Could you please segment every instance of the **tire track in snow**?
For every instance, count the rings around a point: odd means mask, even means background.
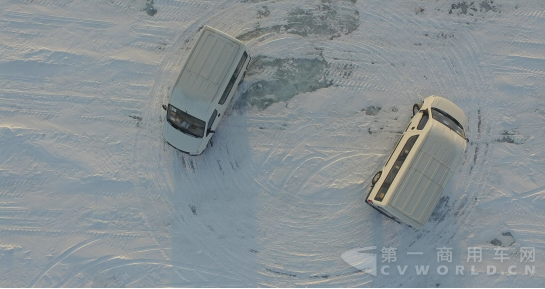
[[[332,218],[328,218],[322,215],[323,213],[313,211],[309,208],[312,204],[301,203],[302,199],[294,199],[294,201],[281,202],[282,197],[281,187],[285,187],[288,182],[294,182],[295,186],[294,188],[303,191],[310,180],[319,172],[326,169],[330,165],[339,160],[329,159],[329,155],[325,159],[322,154],[317,158],[307,151],[298,160],[294,160],[289,157],[293,154],[301,156],[301,150],[306,149],[309,145],[312,149],[313,144],[306,144],[310,137],[304,135],[297,135],[296,142],[292,144],[291,139],[283,142],[281,138],[274,137],[276,132],[267,135],[265,130],[262,142],[263,144],[269,143],[264,139],[273,139],[273,143],[277,145],[272,147],[269,146],[261,162],[260,167],[276,167],[275,171],[281,169],[283,165],[288,167],[287,173],[278,173],[284,176],[279,183],[279,188],[269,187],[265,187],[266,194],[265,198],[262,202],[267,205],[260,210],[259,221],[265,223],[261,226],[275,232],[272,243],[276,240],[281,240],[284,235],[287,228],[296,228],[304,232],[314,232],[310,229],[301,225],[310,225],[312,220],[325,220],[333,222],[333,219],[340,218],[340,214]],[[274,265],[281,266],[289,266],[286,262],[292,264],[293,260],[286,257],[290,253],[294,256],[301,256],[309,253],[303,253],[305,250],[286,253],[282,254],[280,250],[285,251],[287,245],[285,245],[271,248],[277,248],[259,254],[261,261],[265,267],[275,267],[270,260],[277,260]],[[283,275],[274,277],[276,281],[272,284],[277,284],[283,277],[290,278],[295,278],[295,280],[304,280],[296,284],[313,284],[307,279],[298,276],[306,276],[307,274],[295,271],[287,270],[290,272]],[[339,44],[342,40],[342,38],[333,44],[321,44],[320,47],[324,52],[324,58],[337,57],[330,50],[346,50],[343,45],[339,48]],[[273,54],[276,46],[282,51],[282,47],[279,47],[280,41],[276,44],[274,40],[272,41],[260,43],[261,53],[267,54],[268,53]],[[310,169],[311,172],[301,179],[292,178],[295,172],[302,171],[305,164],[315,168],[314,170]],[[362,86],[367,88],[363,82],[355,83],[350,80],[337,80],[341,84],[339,89],[343,88],[342,84],[346,83],[355,86]],[[336,146],[333,151],[350,151],[343,147]],[[275,274],[271,275],[267,270],[261,270],[264,276],[275,276]],[[320,116],[321,120],[326,122],[331,118]],[[276,223],[269,223],[264,220],[270,219],[274,219]],[[306,242],[299,239],[295,239],[299,242],[303,242],[303,247],[306,247]],[[357,153],[349,153],[344,157],[357,155]],[[333,279],[323,281],[327,284],[331,284]],[[309,238],[317,238],[316,234],[310,234]],[[379,59],[387,59],[388,56],[379,56]],[[306,216],[306,221],[301,220],[302,215]],[[316,266],[317,263],[310,263],[309,266]],[[380,50],[376,49],[376,54],[380,55]],[[328,164],[324,161],[328,159],[332,162]],[[267,240],[267,235],[260,237]],[[348,48],[348,52],[355,50]],[[270,179],[272,172],[266,179]],[[288,219],[284,216],[293,216]],[[326,54],[331,52],[334,56]],[[332,70],[331,75],[337,71]],[[329,152],[329,154],[335,155],[335,153]],[[274,228],[286,228],[276,230]],[[264,280],[262,284],[268,284]],[[293,284],[293,281],[289,281],[289,284]],[[288,239],[293,241],[293,237]],[[282,272],[287,272],[285,268]],[[331,49],[325,46],[331,46]],[[264,183],[270,183],[269,180]],[[298,247],[293,244],[289,245]],[[343,159],[342,155],[339,159]],[[259,182],[263,185],[264,182]]]
[[[47,266],[42,271],[39,275],[36,276],[28,286],[29,287],[33,287],[35,286],[37,282],[39,282],[41,278],[49,272],[49,270],[76,251],[84,247],[97,241],[99,239],[95,238],[90,238],[75,245],[66,250],[62,253],[52,262]]]
[[[491,94],[487,90],[489,87],[488,83],[491,78],[491,74],[478,65],[482,52],[482,48],[471,33],[467,31],[457,31],[454,35],[455,41],[447,41],[449,45],[446,52],[440,53],[434,61],[442,63],[442,66],[448,69],[452,78],[452,85],[443,81],[444,77],[439,71],[430,74],[440,76],[437,87],[451,88],[454,87],[458,93],[453,94],[451,93],[442,96],[450,98],[468,113],[467,106],[468,101],[472,102],[480,107],[491,101]],[[436,22],[431,24],[427,31],[428,35],[438,35],[444,29],[449,30],[449,23],[436,18]],[[468,90],[477,94],[484,94],[487,96],[476,103],[468,96],[461,98]],[[427,66],[431,71],[435,71],[435,66],[427,55],[421,56],[426,59]],[[459,181],[464,178],[463,174],[457,169],[456,176],[452,176]],[[434,234],[436,239],[441,234]],[[455,200],[452,206],[458,205]],[[431,232],[443,231],[434,229]],[[465,154],[469,154],[470,146]],[[397,13],[392,10],[387,13]],[[443,27],[441,30],[434,27]],[[469,113],[470,117],[472,112],[470,109]],[[463,38],[463,42],[458,38]],[[459,167],[464,165],[461,163]],[[482,180],[482,177],[477,179]]]
[[[24,235],[53,237],[56,238],[76,235],[83,235],[90,236],[94,238],[108,238],[126,240],[142,239],[143,240],[150,236],[158,245],[159,251],[163,251],[163,255],[165,251],[170,249],[163,245],[171,242],[171,237],[161,230],[161,226],[155,223],[148,222],[150,230],[138,230],[132,234],[121,233],[119,234],[114,230],[109,229],[105,230],[100,229],[96,230],[53,230],[44,230],[41,228],[35,229],[27,229],[21,228],[13,230],[9,229],[2,229],[2,235],[5,236],[9,235],[24,236]],[[89,94],[81,94],[76,97],[71,97],[68,101],[64,95],[44,95],[41,93],[27,92],[26,96],[21,94],[25,100],[20,100],[23,102],[27,101],[27,104],[30,104],[34,107],[39,107],[40,104],[46,104],[48,108],[54,108],[56,103],[68,106],[79,106],[95,104],[94,96]],[[106,116],[102,117],[91,114],[83,114],[76,118],[76,124],[80,121],[85,124],[93,124],[107,122],[112,122],[120,126],[134,126],[135,121],[127,116],[112,117]],[[35,278],[31,284],[33,285],[40,284],[44,276],[51,274],[54,269],[58,271],[60,267],[58,264],[71,253],[67,251],[65,251],[62,258],[57,259],[57,263],[50,264],[45,271]],[[151,203],[153,207],[153,202],[162,202],[161,198],[162,196],[153,191],[150,198],[146,196],[140,198],[145,202],[140,204],[144,212],[149,212],[147,206]],[[33,78],[25,77],[16,78],[9,76],[4,77],[13,83],[22,84],[26,82],[44,81],[49,83],[48,78],[40,77]],[[126,100],[115,100],[118,95],[114,95],[113,100],[118,102],[117,103],[111,102],[106,104],[121,107],[125,107],[128,105],[133,109],[143,106],[143,101],[131,102],[127,99],[126,103],[120,103]],[[13,31],[20,35],[29,30],[22,24],[20,24],[25,21],[20,20],[15,20],[11,23]],[[31,16],[28,23],[32,24],[33,19],[41,21],[52,20],[50,21],[62,20],[60,19],[54,19],[51,17],[47,18]],[[184,39],[180,38],[177,44],[178,46],[172,49],[170,57],[179,54],[179,49]],[[42,111],[28,109],[23,111],[23,113],[32,113],[37,117],[45,118],[47,116],[41,115]],[[26,53],[27,49],[32,50],[33,41],[29,41],[29,46],[16,46],[22,50],[20,52],[16,51],[14,53]],[[95,159],[97,164],[101,163],[98,159],[90,155],[83,152],[78,155],[84,159]],[[101,168],[94,171],[102,173],[112,171],[112,169],[107,166],[111,164],[109,163]],[[64,21],[64,23],[72,27],[79,26],[92,25],[91,23],[85,23],[81,24]],[[123,64],[126,64],[127,68],[131,66],[130,62],[122,63],[124,60],[112,58],[112,62],[119,61],[113,65]],[[138,264],[141,266],[147,263],[158,263],[152,259],[142,259]],[[63,91],[65,90],[59,89],[60,85],[52,87],[48,87],[43,91],[47,92],[52,90]],[[194,17],[197,15],[180,10],[180,15],[186,15],[183,17]],[[127,89],[122,90],[124,91],[119,92],[119,96],[124,95],[130,95],[129,97],[134,98],[134,94],[128,93]],[[155,114],[154,119],[148,118],[149,119],[143,118],[143,125],[148,124],[155,121]],[[103,96],[96,98],[96,102],[108,101],[113,98],[106,98]],[[142,77],[146,78],[152,75],[153,71],[142,73]],[[53,116],[58,117],[64,117],[55,110],[51,109],[52,113],[54,110]],[[165,168],[161,167],[161,164],[157,164],[159,171],[160,176]],[[117,241],[112,242],[103,242],[107,246],[115,245]],[[140,183],[147,189],[151,188],[145,181]],[[169,215],[163,220],[164,224],[169,223]],[[147,64],[144,70],[151,70],[147,68],[155,68],[151,65]],[[153,94],[150,94],[152,100],[156,101],[157,96]],[[222,275],[220,279],[229,279],[229,275]],[[72,250],[72,253],[83,247],[76,248],[74,247],[68,250]],[[188,31],[186,37],[189,33],[192,37],[195,33],[195,31]],[[144,147],[145,154],[149,153],[149,147]],[[122,264],[117,264],[121,266],[114,267],[112,268],[127,267]],[[49,23],[51,27],[55,26],[58,23]],[[162,267],[173,267],[165,263]],[[130,78],[135,79],[134,73],[128,77]],[[111,61],[107,58],[102,58],[102,61]],[[36,99],[36,95],[41,95],[44,97]],[[155,134],[149,133],[153,138],[157,138]],[[15,113],[18,110],[7,107],[12,109],[11,111]],[[200,24],[207,22],[205,18]],[[143,176],[136,174],[135,179],[141,176]],[[150,107],[144,107],[146,112]],[[137,61],[131,62],[139,65]],[[10,99],[15,103],[15,98]],[[199,27],[195,23],[194,28]],[[49,117],[48,121],[54,121]],[[41,63],[39,60],[34,63]],[[93,82],[90,82],[90,86],[92,86]],[[202,6],[201,3],[195,3]],[[83,28],[79,30],[84,30],[87,28]],[[20,91],[16,93],[24,93]],[[145,135],[144,131],[141,135]],[[157,191],[165,191],[160,189]],[[147,190],[144,194],[148,194]],[[132,263],[128,265],[134,266]],[[156,179],[160,180],[160,178],[153,178]],[[160,211],[161,215],[164,212]],[[107,155],[106,155],[106,157],[112,157]],[[202,270],[208,269],[207,267]],[[219,10],[217,13],[221,13]],[[47,110],[41,110],[47,112]],[[84,271],[82,274],[86,274]],[[213,271],[211,274],[215,274]],[[215,15],[209,16],[214,17]]]
[[[61,282],[56,285],[56,287],[64,287],[70,282],[77,278],[81,274],[91,269],[109,262],[128,258],[128,256],[150,251],[159,250],[159,248],[155,246],[150,247],[144,247],[133,249],[129,253],[125,253],[124,256],[110,255],[102,256],[71,272],[66,276],[64,278]],[[147,274],[135,274],[134,278],[135,277],[143,278]],[[83,278],[79,281],[79,286],[87,280]],[[146,270],[146,273],[151,273]],[[128,278],[130,279],[134,277]]]
[[[71,0],[24,0],[20,1],[29,4],[44,6],[63,7],[72,2],[74,2]]]
[[[469,240],[467,244],[471,246],[484,242],[489,242],[481,232],[473,226],[473,220],[488,221],[495,222],[494,217],[500,215],[506,220],[503,225],[495,226],[492,230],[516,232],[515,237],[517,243],[524,244],[527,234],[518,226],[527,222],[525,214],[521,215],[521,211],[535,212],[534,203],[526,198],[516,196],[507,183],[499,188],[497,175],[504,175],[500,168],[504,167],[506,171],[512,171],[511,167],[519,162],[525,163],[526,170],[532,171],[543,180],[543,176],[532,162],[536,157],[529,158],[520,153],[521,151],[520,145],[514,145],[495,143],[505,124],[505,117],[502,112],[503,108],[502,92],[491,88],[490,93],[484,93],[485,97],[479,110],[478,117],[470,118],[470,142],[468,148],[468,153],[475,151],[473,159],[474,166],[467,171],[462,171],[468,181],[464,187],[464,193],[467,193],[468,204],[459,221],[462,235],[476,236]],[[520,24],[534,21],[537,19],[514,19],[512,23],[503,28],[504,36],[513,33],[514,37],[498,38],[499,42],[510,43],[505,51],[524,51],[525,46],[516,47],[527,41],[534,43],[535,39],[530,29]],[[498,76],[522,79],[529,75],[537,75],[539,71],[509,65],[505,66],[494,64],[493,60],[490,65],[484,68],[487,74],[485,78],[491,79]],[[480,50],[478,55],[488,55],[492,59],[504,59],[505,55],[500,56],[496,51],[485,52]],[[508,103],[514,103],[515,106],[509,104],[509,110],[516,110],[516,106],[521,100],[509,100]],[[507,203],[514,204],[506,209],[502,204]],[[534,217],[541,220],[544,215],[541,214]],[[505,153],[512,154],[506,159]],[[520,9],[514,13],[520,15]],[[496,195],[497,193],[504,194],[504,196]],[[505,47],[500,45],[492,47]],[[530,195],[536,191],[531,190]]]
[[[330,50],[360,52],[359,62],[355,65],[362,68],[372,68],[379,65],[377,73],[382,79],[368,79],[380,83],[400,83],[399,87],[406,87],[410,89],[416,85],[422,87],[432,87],[439,92],[427,88],[427,94],[437,94],[450,98],[466,111],[468,107],[476,106],[473,111],[469,109],[469,114],[475,116],[477,108],[483,106],[492,101],[492,92],[488,92],[491,74],[479,65],[482,54],[482,48],[468,29],[460,32],[462,39],[447,39],[443,41],[443,38],[431,40],[437,46],[441,45],[441,41],[445,42],[445,48],[438,51],[432,51],[428,49],[411,53],[393,46],[382,47],[369,44],[362,46],[343,38],[330,43],[321,44],[326,59]],[[394,28],[400,31],[418,28],[436,37],[449,30],[450,22],[437,20],[424,22],[414,21],[407,21],[407,16],[388,9],[381,9],[372,14],[388,22],[395,23]],[[355,91],[383,91],[414,99],[414,93],[407,91],[401,91],[394,88],[384,87],[380,90],[369,86],[362,81],[342,80],[338,78],[335,83],[339,84],[339,89],[344,89],[344,85],[359,88]],[[450,227],[445,225],[446,221],[450,226],[456,219],[452,217],[448,217],[439,226],[428,231],[439,231],[439,233],[424,232],[430,239],[425,246],[434,245],[440,240],[445,240],[449,238],[441,238],[441,232]],[[465,207],[462,199],[453,203],[452,216]],[[415,67],[414,72],[410,75],[403,72],[407,68],[397,68],[403,62]],[[431,81],[425,85],[419,85],[420,80],[415,77],[420,76],[422,71],[428,76]],[[303,204],[296,201],[290,203],[291,206],[281,206],[280,211],[296,213],[286,208]],[[461,164],[456,173],[463,181],[465,173],[464,164]],[[469,187],[482,184],[479,180],[486,179],[486,173],[479,177],[475,176],[475,180]],[[407,230],[403,230],[408,232],[400,235],[408,239],[415,239],[417,235]],[[269,161],[274,153],[270,147],[264,158]],[[285,220],[287,226],[298,226],[294,219]],[[484,100],[472,101],[474,95],[485,95]],[[482,117],[488,122],[493,122],[494,116],[487,115]],[[288,175],[281,184],[286,184],[288,179],[293,175],[293,171],[288,171]],[[313,158],[307,155],[307,159],[302,159],[303,164]],[[276,260],[290,260],[276,255]],[[313,214],[308,212],[308,218],[313,220]],[[290,275],[298,275],[298,272],[290,271]],[[305,188],[307,183],[303,182],[301,188]],[[343,56],[342,52],[333,57]],[[486,162],[486,158],[478,161]],[[471,122],[472,127],[477,122]],[[392,81],[383,81],[390,78]],[[374,59],[379,62],[372,63]],[[446,78],[444,71],[448,73]],[[459,187],[454,191],[460,191]],[[468,95],[468,91],[473,92]],[[478,194],[478,190],[473,194]]]
[[[57,16],[11,11],[4,11],[3,13],[4,19],[1,20],[7,22],[7,27],[11,27],[18,28],[23,30],[27,29],[36,30],[37,28],[45,30],[61,27],[68,25],[77,25],[80,29],[89,30],[104,29],[112,27],[116,24],[112,22],[88,19],[75,18],[66,16]]]
[[[172,268],[173,267],[177,269],[184,270],[196,275],[207,275],[216,277],[220,277],[224,280],[241,281],[231,276],[218,273],[205,267],[198,266],[194,264],[189,264],[179,263],[167,260],[141,259],[133,259],[125,260],[118,257],[116,257],[94,264],[90,268],[101,266],[97,268],[97,272],[93,273],[91,277],[97,276],[105,273],[111,270],[129,266],[152,266]],[[84,279],[79,281],[72,287],[87,287],[86,282],[88,280]],[[191,282],[187,283],[191,285]]]
[[[218,251],[217,249],[209,246],[207,246],[206,254],[212,258],[216,260],[223,260],[219,262],[229,262],[234,264],[232,265],[238,266],[238,270],[241,270],[240,266],[240,262],[236,262],[236,258],[241,256],[234,256],[229,252]],[[206,157],[202,157],[194,158],[195,162],[194,166],[196,171],[201,171],[201,168],[205,168],[208,167],[204,164],[209,161]],[[192,176],[190,182],[194,183],[197,188],[202,188],[205,184],[198,178],[191,174],[186,174]],[[213,172],[214,177],[221,180],[221,175],[217,172]],[[215,142],[214,147],[221,146],[221,142]],[[244,270],[253,271],[253,268],[250,266]],[[222,223],[218,219],[216,226],[220,225]],[[193,219],[193,216],[190,215],[185,217],[187,218]],[[232,267],[231,265],[224,264],[225,267]],[[203,243],[210,243],[210,241],[206,242],[203,238]],[[235,182],[234,185],[238,186],[241,185]],[[243,177],[246,177],[245,172],[243,172]],[[219,137],[220,135],[219,133],[214,137]],[[203,229],[207,225],[202,224]],[[230,171],[234,173],[234,168]],[[187,160],[186,156],[182,157]],[[225,255],[225,257],[221,258],[222,255]],[[242,273],[238,272],[237,271],[237,275]],[[188,202],[193,204],[193,201]],[[231,164],[232,162],[230,159],[229,161]]]
[[[82,235],[90,237],[113,238],[111,239],[130,240],[140,238],[144,238],[148,236],[147,232],[145,231],[135,233],[131,233],[121,232],[118,233],[113,230],[109,232],[105,232],[88,230],[50,230],[38,228],[24,228],[16,227],[14,228],[0,228],[0,232],[6,235],[10,235],[10,233],[14,235],[21,236],[35,236],[58,237],[66,237],[75,234]],[[161,236],[157,239],[163,241],[168,240],[168,237],[164,236]]]
[[[164,243],[172,242],[175,224],[199,236],[192,237],[206,256],[228,272],[243,279],[273,286],[280,284],[305,286],[319,284],[368,284],[370,279],[362,280],[362,274],[348,277],[333,271],[346,271],[348,266],[338,263],[340,246],[338,238],[351,245],[369,241],[366,234],[378,232],[373,224],[378,218],[369,218],[357,186],[324,185],[312,200],[295,196],[313,192],[316,179],[322,177],[327,181],[344,180],[349,184],[371,175],[368,168],[360,168],[354,173],[354,167],[377,163],[374,158],[386,149],[377,149],[377,154],[366,156],[356,154],[376,146],[372,138],[377,134],[382,137],[405,125],[391,121],[382,133],[378,128],[367,138],[351,136],[329,146],[320,146],[318,141],[307,135],[299,139],[289,136],[288,132],[309,122],[334,123],[345,116],[324,106],[307,119],[299,119],[296,113],[308,113],[303,109],[282,118],[268,111],[255,117],[255,112],[236,113],[222,121],[222,130],[215,137],[214,147],[208,148],[206,155],[192,158],[180,155],[162,143],[157,118],[165,113],[159,108],[168,92],[168,82],[172,82],[183,59],[178,48],[189,48],[199,25],[208,21],[237,34],[253,28],[246,23],[247,6],[225,2],[218,5],[226,8],[223,14],[206,15],[189,28],[161,53],[166,55],[153,88],[147,100],[132,104],[133,109],[141,106],[144,129],[138,133],[137,162],[134,178],[139,185],[137,192],[149,230],[141,234],[152,237],[164,254],[170,250]],[[469,111],[471,139],[477,140],[470,145],[456,175],[459,184],[452,185],[455,194],[442,212],[447,217],[431,226],[431,232],[415,233],[392,226],[379,234],[409,240],[420,238],[417,245],[430,247],[448,239],[446,228],[463,233],[475,233],[465,225],[476,210],[471,198],[488,189],[486,181],[493,172],[491,159],[500,156],[493,144],[497,128],[492,127],[501,119],[493,106],[492,90],[487,93],[492,74],[478,64],[484,54],[475,35],[462,29],[461,33],[466,39],[429,40],[446,42],[446,49],[439,45],[411,53],[404,50],[404,44],[390,46],[388,36],[364,46],[371,37],[342,37],[330,43],[315,45],[324,48],[326,57],[341,57],[333,62],[329,75],[342,92],[356,92],[366,99],[371,93],[392,94],[404,105],[416,99],[420,93],[450,93],[456,103]],[[416,20],[392,8],[367,12],[360,10],[364,16],[392,24],[391,36],[418,29],[429,31],[435,37],[450,27],[457,28],[448,20]],[[245,240],[228,240],[243,228],[232,225],[241,223],[226,200],[241,201],[237,208],[262,208],[259,231],[255,236],[246,232],[240,236],[261,241],[251,252],[261,266],[255,266],[252,262],[238,263],[252,259],[241,252],[254,244]],[[114,259],[112,267],[82,272],[81,284],[119,268],[138,266],[145,268],[163,268],[169,265],[155,265],[156,259],[141,258],[135,263]],[[306,44],[301,37],[293,37],[290,43],[269,35],[252,40],[250,49],[268,55],[282,52],[281,45],[299,42]],[[154,19],[195,19],[182,9],[172,10],[178,2],[168,0]],[[286,179],[285,172],[277,171],[283,191],[267,182],[278,165],[289,171],[297,166]],[[357,63],[351,77],[343,79],[341,64],[353,61]],[[206,9],[217,3],[185,1],[179,3],[188,6]],[[119,119],[103,120],[90,114],[79,120],[84,123],[114,122]],[[347,126],[376,126],[372,121],[362,117],[364,124],[351,120],[342,123]],[[39,114],[49,110],[36,110],[36,117],[55,121],[59,114],[50,109],[51,116]],[[342,160],[332,161],[342,153],[352,156],[353,164],[343,167]],[[258,205],[243,199],[239,191],[256,193]],[[147,18],[141,11],[113,8],[111,13],[126,13]],[[295,187],[291,203],[280,205],[282,193],[287,193]],[[24,230],[30,234],[57,234],[61,236],[72,232]],[[22,21],[14,21],[11,28],[20,29],[20,35],[35,32],[20,26]],[[333,133],[329,131],[319,135],[324,138],[334,139],[350,132]],[[232,138],[244,136],[248,135],[249,149]],[[518,75],[535,75],[539,72],[523,67]],[[332,233],[339,224],[346,227],[339,238]],[[291,268],[302,256],[307,256],[305,266]],[[262,131],[253,126],[253,121],[271,125]],[[419,72],[425,72],[431,81],[423,84]],[[338,194],[330,198],[319,198],[328,190]],[[284,120],[290,123],[286,132],[278,130]],[[210,183],[224,183],[224,194]],[[223,216],[207,214],[212,208],[220,211]],[[378,118],[391,104],[386,99]],[[193,280],[188,277],[190,285],[211,283]],[[135,125],[120,118],[119,126]],[[539,165],[530,162],[529,168],[538,171]],[[272,3],[266,1],[254,4],[253,8]],[[2,106],[5,111],[16,112],[12,106]],[[505,71],[515,71],[515,66],[504,66]],[[343,129],[341,125],[330,125],[331,130]],[[229,284],[249,284],[238,279]],[[41,104],[54,103],[51,99],[43,99]],[[359,0],[358,7],[366,7],[367,3]],[[415,68],[411,70],[402,68],[401,63]],[[306,248],[320,248],[327,252],[313,251]],[[116,5],[125,7],[126,3],[117,0]],[[298,53],[310,46],[300,45]],[[477,117],[482,118],[483,126],[477,124]],[[208,227],[215,229],[214,233],[207,234]],[[349,58],[349,54],[357,54],[356,60]],[[222,231],[222,226],[233,230],[229,232]],[[188,205],[196,206],[193,214]],[[186,187],[198,193],[181,190]],[[478,101],[471,100],[477,96],[483,96]],[[234,251],[234,243],[242,249]],[[142,44],[143,50],[153,48]],[[29,78],[18,83],[37,80]],[[320,238],[330,238],[327,244]],[[334,52],[340,47],[347,51]],[[96,234],[105,238],[104,231]],[[530,15],[541,16],[541,11]],[[54,2],[40,0],[41,4]],[[389,284],[398,285],[398,279]],[[143,37],[142,43],[151,40]],[[247,219],[257,218],[250,214]],[[91,155],[82,155],[86,160]],[[22,113],[33,113],[30,109]]]

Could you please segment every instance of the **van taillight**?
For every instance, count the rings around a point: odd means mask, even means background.
[[[370,204],[373,204],[372,200],[368,200],[366,201]]]

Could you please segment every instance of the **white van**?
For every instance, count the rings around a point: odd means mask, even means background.
[[[171,145],[182,152],[197,156],[203,152],[214,132],[244,75],[250,59],[244,43],[222,32],[208,26],[205,26],[182,69],[174,86],[171,91],[168,102],[168,106],[164,107],[167,111],[166,120],[163,127],[163,137]]]
[[[413,109],[413,117],[411,121],[381,171],[375,174],[371,182],[371,188],[365,202],[388,217],[419,229],[425,224],[435,207],[446,185],[466,148],[467,140],[464,129],[467,128],[467,118],[461,109],[445,98],[435,96],[431,96],[426,98],[422,104],[414,104]]]

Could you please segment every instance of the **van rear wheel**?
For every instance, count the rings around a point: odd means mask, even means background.
[[[417,114],[420,110],[422,106],[423,105],[419,103],[415,103],[413,106],[413,116]]]
[[[379,179],[380,179],[382,172],[383,171],[380,171],[376,173],[372,180],[372,185],[374,186]]]

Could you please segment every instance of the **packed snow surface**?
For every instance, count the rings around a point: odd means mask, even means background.
[[[0,0],[0,257],[0,287],[270,286],[455,287],[471,286],[534,287],[545,283],[545,2],[494,0],[383,1],[379,0],[266,1],[148,0]],[[393,148],[410,119],[412,105],[430,95],[439,95],[456,103],[468,116],[468,147],[429,221],[421,231],[396,223],[364,204],[364,187]],[[199,156],[190,158],[164,143],[161,133],[168,94],[203,25],[210,25],[246,42],[253,61],[209,147]],[[375,246],[377,277],[349,265],[340,255],[355,248]],[[397,262],[384,263],[381,248],[397,247]],[[521,248],[535,248],[535,262],[520,262]],[[482,263],[469,260],[468,247],[482,247]],[[437,258],[438,248],[451,248],[452,262]],[[417,273],[413,265],[430,265],[428,274]],[[510,259],[496,260],[502,248]],[[455,274],[456,266],[464,266],[464,275]],[[496,266],[496,274],[487,274],[487,266]],[[395,266],[410,265],[402,275]],[[525,271],[528,265],[536,266],[533,275]]]

